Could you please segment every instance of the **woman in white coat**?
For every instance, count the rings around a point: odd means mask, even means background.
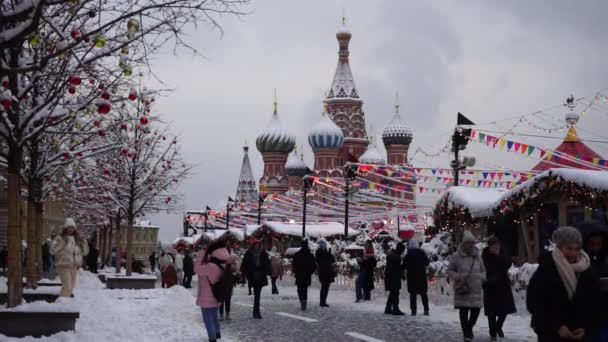
[[[83,264],[83,259],[89,252],[87,241],[79,235],[76,225],[73,219],[69,218],[65,221],[62,233],[53,240],[50,250],[51,254],[54,255],[54,264],[62,282],[61,297],[73,297],[73,290],[76,285],[77,274],[78,270]]]

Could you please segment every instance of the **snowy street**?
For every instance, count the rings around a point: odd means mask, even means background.
[[[270,287],[265,287],[262,292],[261,304],[263,320],[252,320],[253,296],[247,296],[247,287],[236,287],[232,301],[231,322],[221,322],[222,335],[232,341],[254,341],[277,342],[292,341],[296,342],[323,341],[366,341],[370,342],[395,341],[462,341],[457,313],[448,306],[435,306],[431,304],[431,317],[419,315],[415,317],[409,316],[409,298],[406,292],[401,295],[401,308],[407,316],[389,316],[383,314],[386,299],[384,290],[373,290],[371,302],[354,303],[354,293],[343,289],[330,291],[328,300],[329,308],[319,308],[319,293],[318,288],[311,287],[309,291],[308,311],[300,312],[296,289],[291,280],[286,278],[279,285],[280,295],[270,296]],[[529,316],[509,316],[505,325],[506,342],[532,341],[535,337],[529,326]],[[477,341],[489,341],[486,318],[482,313],[475,330]],[[196,289],[191,289],[192,293],[196,295]]]

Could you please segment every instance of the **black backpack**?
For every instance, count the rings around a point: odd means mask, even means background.
[[[224,267],[218,262],[212,262],[222,270],[222,273],[219,280],[213,284],[208,280],[210,286],[214,297],[220,303],[230,296],[233,284],[232,273],[230,269],[230,263]]]

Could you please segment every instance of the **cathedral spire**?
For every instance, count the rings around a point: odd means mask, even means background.
[[[357,90],[349,63],[349,43],[352,35],[347,25],[346,18],[343,14],[341,25],[336,35],[339,45],[339,58],[337,67],[327,99],[338,98],[351,98],[358,99],[359,95]]]
[[[244,147],[243,145],[244,154],[241,169],[240,175],[237,187],[236,197],[236,201],[242,203],[256,203],[258,199],[258,194],[256,182],[253,175],[248,154],[249,147],[246,142]]]

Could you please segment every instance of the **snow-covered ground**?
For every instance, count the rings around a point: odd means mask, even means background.
[[[388,336],[404,334],[403,328],[412,335],[417,328],[419,336],[433,342],[433,337],[444,336],[446,341],[459,340],[458,314],[451,305],[449,297],[439,294],[432,285],[429,294],[431,302],[431,316],[401,317],[387,316],[383,314],[387,293],[381,289],[374,290],[371,302],[354,304],[354,292],[345,284],[337,284],[331,289],[328,301],[332,307],[326,310],[318,309],[318,285],[315,280],[309,292],[310,310],[304,313],[299,312],[296,291],[291,277],[285,277],[279,284],[281,296],[271,296],[268,286],[262,294],[263,321],[252,320],[250,314],[252,297],[246,295],[246,288],[236,288],[233,303],[234,321],[222,324],[223,341],[240,341],[245,337],[268,341],[291,341],[308,340],[308,329],[314,328],[319,333],[329,334],[338,327],[373,336],[379,341],[389,341]],[[40,302],[23,305],[19,308],[35,307],[39,309],[80,310],[80,318],[77,322],[75,332],[60,333],[50,337],[16,339],[0,335],[0,341],[13,342],[19,341],[70,342],[84,341],[181,342],[207,341],[205,329],[201,319],[200,310],[195,304],[196,284],[193,289],[188,290],[178,286],[168,289],[132,290],[107,290],[95,275],[81,270],[74,299],[61,298],[54,304]],[[534,341],[534,334],[530,328],[528,314],[520,311],[517,315],[509,315],[504,329],[510,341]],[[487,320],[482,314],[475,329],[481,337],[487,335]],[[402,290],[401,309],[409,314],[408,294]],[[301,317],[296,322],[301,325],[299,334],[294,335],[293,317]],[[353,340],[342,334],[330,341],[348,341]],[[319,323],[309,326],[301,322],[302,317]],[[272,331],[271,336],[260,336],[260,329]]]
[[[130,290],[107,290],[94,274],[80,270],[74,299],[60,299],[59,305],[46,303],[25,304],[24,306],[42,306],[50,308],[54,305],[66,308],[80,308],[80,318],[77,322],[75,332],[66,332],[57,334],[50,337],[17,339],[0,335],[0,341],[7,342],[24,341],[49,342],[103,342],[118,341],[141,342],[148,341],[187,342],[202,341],[206,340],[206,331],[201,319],[200,309],[195,304],[192,294],[187,290],[181,287],[174,287],[170,289]]]

